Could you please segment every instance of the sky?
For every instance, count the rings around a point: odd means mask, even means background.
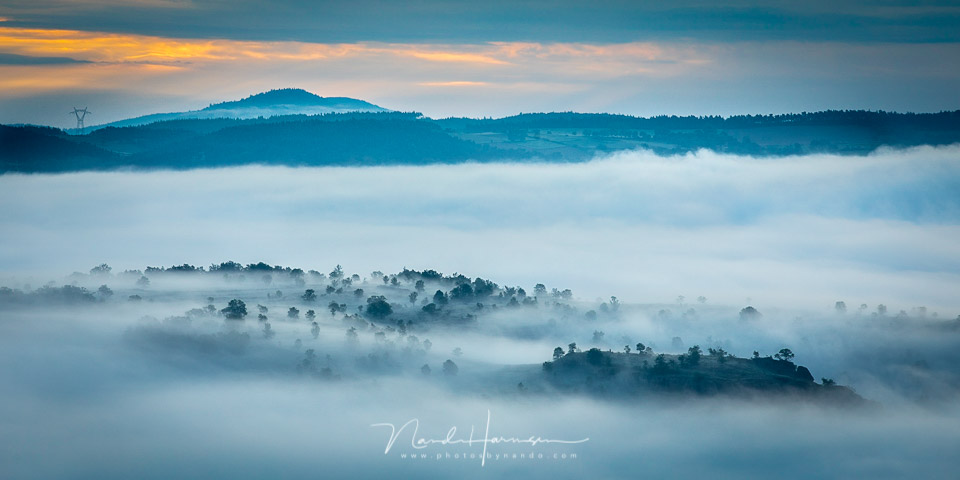
[[[960,6],[953,2],[852,1],[848,2],[709,2],[694,0],[671,2],[593,2],[497,1],[474,3],[425,0],[414,2],[356,1],[352,2],[143,0],[11,1],[0,3],[0,123],[36,123],[70,128],[72,107],[89,108],[88,126],[149,113],[190,110],[276,88],[297,87],[322,95],[358,97],[390,109],[421,112],[429,116],[501,116],[538,111],[614,112],[635,115],[777,113],[840,109],[859,109],[927,112],[960,109],[960,62],[949,60],[960,58]]]

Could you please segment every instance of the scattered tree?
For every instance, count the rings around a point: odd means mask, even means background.
[[[687,366],[698,366],[702,353],[701,349],[699,345],[695,345],[687,349],[686,362]]]
[[[367,299],[366,313],[371,316],[378,319],[382,319],[393,313],[392,307],[386,300],[385,296],[372,296]]]
[[[774,356],[777,360],[786,361],[791,361],[795,356],[793,352],[787,348],[782,349],[776,354]]]
[[[553,352],[553,356],[554,360],[557,360],[561,358],[564,354],[564,350],[560,347],[556,347]]]
[[[762,314],[758,310],[751,306],[747,306],[740,311],[740,320],[753,320],[761,318]]]
[[[838,314],[845,314],[847,311],[847,307],[844,301],[837,301],[835,304],[835,309]]]
[[[229,302],[227,307],[221,310],[221,312],[226,318],[231,319],[243,319],[247,314],[247,310],[245,304],[242,300],[234,299]]]
[[[444,374],[449,376],[453,376],[457,375],[459,369],[455,363],[452,360],[448,359],[444,363],[442,368]]]

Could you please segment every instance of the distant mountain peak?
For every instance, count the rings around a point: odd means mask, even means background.
[[[152,114],[86,128],[88,132],[109,126],[120,127],[142,125],[154,122],[187,119],[234,118],[243,119],[291,115],[316,115],[334,113],[361,112],[386,112],[391,111],[376,105],[362,100],[346,97],[323,97],[299,88],[283,88],[255,94],[240,100],[212,104],[200,110],[180,112]],[[67,132],[78,133],[73,128]]]
[[[345,97],[323,97],[299,88],[283,88],[260,93],[249,96],[241,100],[224,102],[212,104],[202,110],[208,111],[213,110],[221,110],[239,108],[267,108],[281,106],[324,107],[346,109],[351,108],[359,110],[382,110],[381,108],[366,101]]]

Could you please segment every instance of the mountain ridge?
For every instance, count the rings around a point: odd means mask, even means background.
[[[268,118],[276,116],[299,115],[318,115],[332,113],[371,112],[390,112],[390,110],[363,100],[346,97],[323,97],[299,88],[282,88],[254,94],[242,99],[211,104],[201,109],[182,112],[154,113],[87,127],[81,133],[78,128],[63,130],[70,134],[88,133],[108,127],[128,127],[145,125],[163,121],[189,119],[217,119],[228,118],[237,119]]]

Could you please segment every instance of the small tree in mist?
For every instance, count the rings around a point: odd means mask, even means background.
[[[429,376],[431,373],[431,369],[429,365],[428,364],[424,364],[421,368],[421,373],[426,376]]]
[[[357,331],[355,327],[350,327],[346,332],[347,343],[353,345],[359,343],[359,337]]]
[[[311,303],[317,300],[317,296],[314,289],[306,289],[304,294],[300,297],[304,302]]]
[[[535,296],[542,297],[546,295],[547,291],[545,285],[540,283],[537,283],[534,288],[534,292]]]
[[[318,338],[320,332],[320,328],[318,323],[314,321],[311,325],[311,333],[314,339]]]
[[[620,302],[616,296],[610,296],[609,308],[611,312],[616,312],[619,310],[620,306]]]
[[[311,309],[306,312],[306,318],[311,321],[315,319],[316,317],[316,313],[315,311]]]
[[[414,291],[409,294],[408,298],[411,304],[415,304],[417,300],[418,296],[418,291]]]
[[[572,354],[576,352],[577,350],[577,345],[575,342],[573,343],[568,344],[568,350],[567,354]]]
[[[367,299],[366,313],[375,318],[381,319],[393,313],[393,309],[384,296],[372,296]]]
[[[755,320],[761,318],[762,314],[758,310],[751,306],[747,306],[740,311],[740,319],[745,321],[750,320]]]
[[[457,375],[459,368],[452,360],[448,359],[443,363],[442,369],[444,374],[449,376],[453,376]]]
[[[287,313],[288,317],[294,319],[299,318],[299,313],[300,313],[299,309],[298,309],[294,307],[290,307]]]
[[[795,356],[793,352],[787,348],[782,349],[776,354],[774,356],[777,360],[784,361],[791,361]]]
[[[416,292],[420,292],[422,293],[425,289],[425,284],[423,280],[417,280],[415,284],[415,288]]]
[[[221,310],[221,312],[226,318],[231,319],[243,319],[247,314],[247,310],[245,304],[242,300],[234,299],[229,302],[227,307]]]
[[[555,360],[559,360],[564,354],[564,349],[560,347],[556,347],[553,352],[553,359]]]
[[[839,314],[845,314],[847,311],[847,307],[844,301],[839,301],[835,302],[835,311]]]
[[[105,285],[101,285],[98,289],[98,293],[102,299],[104,299],[108,298],[113,295],[114,292],[108,286],[104,284]]]
[[[702,354],[701,348],[697,344],[688,349],[686,357],[686,366],[696,366],[699,364]]]
[[[642,354],[645,352],[646,346],[642,343],[637,343],[636,346],[636,350],[638,354]]]
[[[271,325],[268,321],[263,324],[263,330],[262,330],[264,338],[268,339],[272,338],[275,334],[276,333],[272,330]]]
[[[90,270],[90,274],[95,276],[100,275],[108,275],[111,273],[112,269],[108,264],[104,263],[94,267]]]

